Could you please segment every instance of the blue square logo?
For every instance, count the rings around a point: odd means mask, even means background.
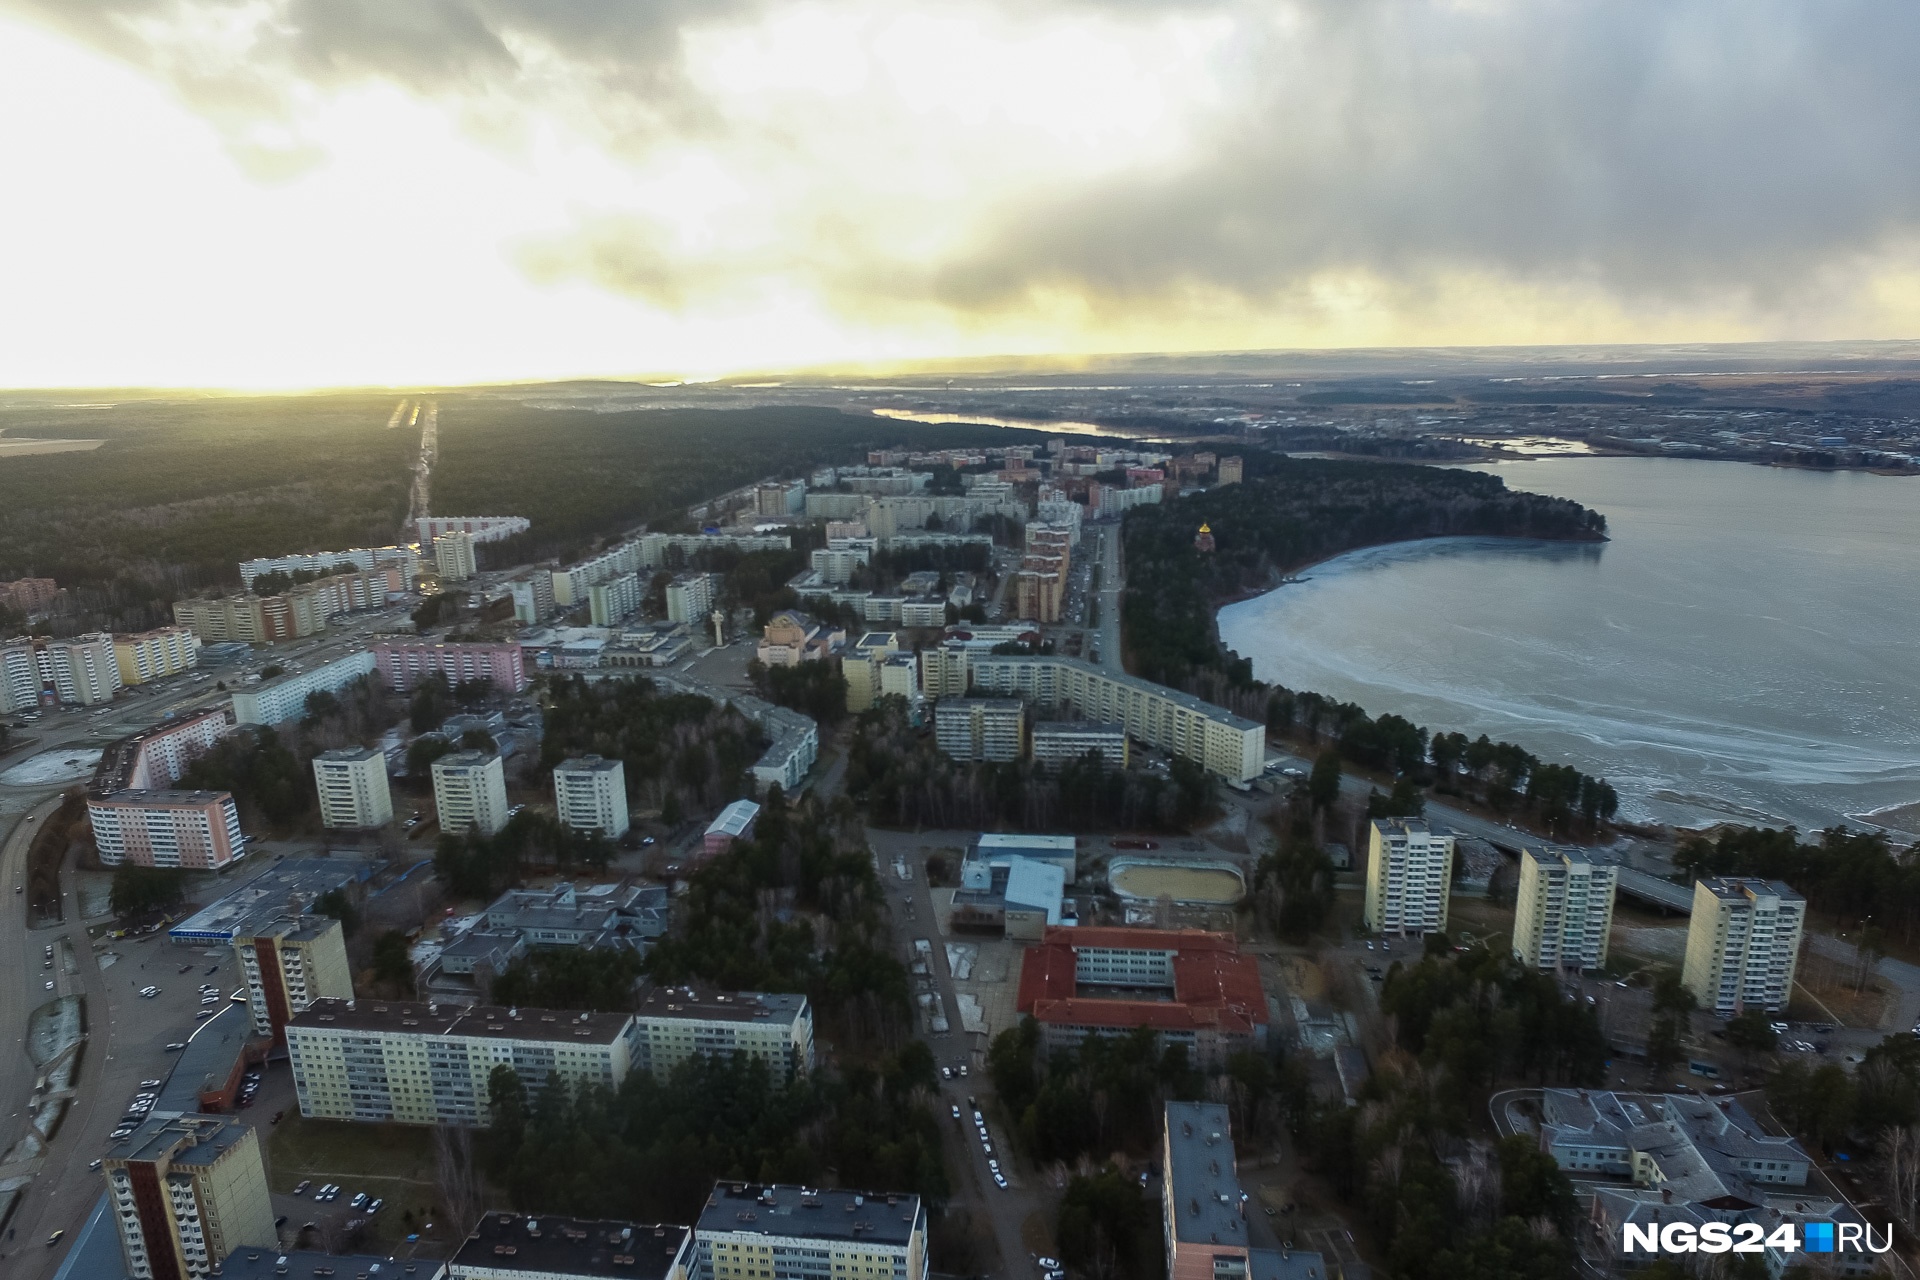
[[[1803,1227],[1803,1248],[1807,1253],[1830,1253],[1834,1251],[1834,1224],[1830,1222],[1808,1222]]]

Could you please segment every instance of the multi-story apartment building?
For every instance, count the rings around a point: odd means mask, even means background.
[[[463,642],[436,642],[425,640],[385,639],[374,642],[371,648],[373,661],[385,683],[398,692],[411,691],[424,676],[438,672],[452,684],[481,679],[491,681],[502,693],[515,694],[527,688],[524,650],[516,643]]]
[[[1455,843],[1452,835],[1435,835],[1423,820],[1393,818],[1370,821],[1364,925],[1371,931],[1413,936],[1446,931]]]
[[[516,621],[533,626],[544,621],[553,613],[555,605],[551,571],[535,569],[507,583],[507,588],[513,601]]]
[[[871,559],[871,539],[858,540],[866,545],[850,545],[837,549],[831,547],[814,549],[810,554],[809,562],[811,570],[823,581],[832,585],[845,585],[851,582],[856,570],[865,567]]]
[[[287,1021],[319,999],[349,999],[353,997],[352,976],[344,941],[344,929],[340,921],[321,914],[303,914],[266,920],[250,919],[235,927],[233,945],[248,988],[248,1004],[255,1032],[283,1045]]]
[[[1018,760],[1024,752],[1025,708],[1018,698],[969,698],[944,698],[935,706],[936,742],[941,750],[956,760],[1002,762]]]
[[[503,540],[528,530],[531,524],[527,518],[515,516],[424,516],[415,518],[416,532],[419,544],[423,548],[430,547],[436,538],[451,532],[458,532],[470,535],[477,544]]]
[[[375,656],[367,650],[357,650],[303,672],[288,673],[233,691],[232,698],[234,718],[241,725],[275,725],[305,714],[308,697],[317,692],[337,693],[348,685],[373,673],[376,669]]]
[[[508,807],[502,758],[496,754],[474,750],[451,752],[436,759],[431,767],[438,822],[443,833],[458,834],[473,830],[491,836],[506,824]]]
[[[718,575],[709,573],[689,573],[675,576],[666,588],[666,600],[669,620],[694,626],[702,626],[715,605],[719,582]]]
[[[881,670],[887,658],[899,650],[897,635],[890,631],[875,631],[862,635],[846,649],[842,656],[842,673],[847,685],[847,710],[856,713],[870,709],[880,696]]]
[[[689,1057],[743,1055],[766,1063],[777,1081],[810,1074],[814,1066],[813,1017],[807,997],[797,994],[727,993],[690,985],[650,988],[638,1011],[634,1068],[665,1077]]]
[[[1251,1246],[1246,1197],[1239,1182],[1228,1107],[1217,1103],[1171,1102],[1164,1103],[1162,1154],[1163,1239],[1168,1280],[1326,1280],[1329,1274],[1321,1254],[1311,1251],[1258,1249]]]
[[[41,704],[41,686],[32,638],[17,637],[0,644],[0,713],[33,709]]]
[[[645,589],[637,572],[630,572],[592,586],[588,592],[591,624],[597,626],[611,626],[628,618],[640,609],[645,597]]]
[[[577,830],[597,830],[610,839],[618,839],[629,829],[629,814],[623,762],[589,755],[563,761],[555,767],[553,777],[559,821]]]
[[[718,1183],[695,1224],[695,1280],[928,1280],[927,1213],[918,1195],[793,1186]]]
[[[263,557],[241,562],[238,567],[244,588],[251,591],[256,578],[268,573],[317,574],[324,570],[332,573],[362,571],[369,572],[382,565],[391,564],[399,568],[406,579],[412,579],[416,559],[414,550],[403,546],[387,546],[376,548],[354,548],[341,551],[291,554],[277,557]]]
[[[1703,1009],[1724,1017],[1751,1009],[1778,1011],[1789,1003],[1806,913],[1806,900],[1783,882],[1735,877],[1717,877],[1696,881],[1682,980]]]
[[[1191,760],[1231,780],[1248,781],[1259,776],[1264,766],[1265,726],[1184,693],[1132,676],[1116,673],[1079,660],[1049,655],[999,655],[977,652],[963,646],[946,645],[922,654],[923,684],[932,698],[936,687],[947,689],[958,683],[981,694],[1022,696],[1038,707],[1054,711],[1065,710],[1082,719],[1122,725],[1130,737],[1149,746]]]
[[[334,574],[294,586],[282,593],[264,596],[247,594],[214,598],[177,600],[172,604],[176,624],[192,630],[205,643],[271,643],[310,636],[325,628],[329,619],[335,615],[383,607],[391,594],[406,590],[407,576],[399,562],[385,562],[371,570]]]
[[[1077,721],[1038,721],[1031,726],[1031,755],[1036,764],[1055,768],[1084,759],[1090,752],[1098,754],[1108,768],[1125,768],[1129,759],[1127,736],[1122,725]]]
[[[437,535],[431,544],[438,577],[444,582],[462,582],[474,577],[477,571],[475,549],[475,539],[472,534],[457,530]]]
[[[796,479],[762,483],[754,487],[755,513],[766,516],[780,516],[800,514],[804,510],[807,486],[805,481]]]
[[[1605,966],[1615,897],[1617,868],[1596,863],[1581,850],[1551,846],[1522,849],[1512,949],[1514,957],[1531,968],[1589,970]]]
[[[112,867],[126,862],[141,866],[219,870],[245,855],[246,847],[233,797],[225,792],[158,790],[125,790],[87,800],[89,816],[101,862]]]
[[[212,1115],[171,1113],[155,1115],[99,1161],[129,1275],[136,1280],[196,1280],[214,1273],[227,1254],[245,1245],[273,1249],[278,1242],[263,1160],[254,1128],[236,1119]]]
[[[200,642],[189,629],[177,625],[114,638],[114,652],[122,684],[132,686],[174,675],[197,666]]]
[[[88,706],[108,703],[123,686],[112,635],[101,632],[64,639],[33,637],[30,641],[41,701],[52,700],[63,704]]]
[[[688,1226],[563,1218],[545,1213],[531,1216],[492,1210],[483,1215],[447,1265],[448,1280],[609,1280],[689,1280],[695,1248],[693,1232]]]
[[[234,728],[227,708],[215,708],[175,718],[120,740],[106,748],[89,788],[96,796],[127,790],[166,790],[182,778],[192,760],[210,750]]]
[[[1047,1048],[1078,1046],[1088,1035],[1115,1035],[1150,1027],[1162,1049],[1179,1043],[1197,1064],[1219,1064],[1236,1051],[1262,1049],[1267,1041],[1269,1011],[1255,959],[1241,955],[1231,935],[1194,930],[1059,926],[1046,928],[1041,944],[1026,950],[1017,995],[1017,1011],[1035,1017]],[[1171,998],[1142,998],[1137,991],[1155,988],[1170,989]],[[1112,987],[1113,995],[1086,995],[1082,987]]]
[[[374,747],[351,747],[323,751],[313,758],[313,767],[323,825],[331,829],[371,830],[393,821],[393,811],[384,751]]]
[[[60,592],[56,580],[49,578],[23,578],[0,583],[0,605],[27,615],[32,615],[43,611],[53,602]]]
[[[635,1028],[634,1015],[390,1001],[319,999],[287,1020],[286,1039],[300,1109],[306,1118],[477,1127],[489,1124],[489,1079],[495,1067],[510,1066],[534,1099],[557,1077],[575,1088],[595,1085],[616,1090],[632,1069]]]
[[[1216,485],[1227,485],[1241,483],[1243,479],[1244,460],[1239,456],[1226,456],[1218,459]]]

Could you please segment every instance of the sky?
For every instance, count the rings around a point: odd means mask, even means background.
[[[1920,6],[1827,0],[965,0],[0,0],[0,387],[425,385],[602,375],[674,378],[962,356],[1388,346],[1920,337]]]

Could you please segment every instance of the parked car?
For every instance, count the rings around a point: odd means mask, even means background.
[[[364,1206],[368,1201],[369,1198],[366,1192],[359,1192],[349,1202],[349,1207],[353,1209],[358,1209]]]
[[[293,1189],[291,1194],[298,1196],[302,1195],[308,1190],[311,1185],[310,1180],[303,1179]]]
[[[366,1205],[366,1212],[370,1216],[378,1213],[384,1204],[384,1199],[380,1198],[376,1198]]]

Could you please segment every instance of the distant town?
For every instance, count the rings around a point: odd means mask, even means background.
[[[1872,1242],[1920,1227],[1920,970],[1886,887],[1902,859],[1878,836],[1725,830],[1690,839],[1611,826],[1595,779],[1551,805],[1554,767],[1416,729],[1413,755],[1358,748],[1312,716],[1225,705],[1127,671],[1122,633],[1127,515],[1261,483],[1261,443],[1310,426],[1288,415],[1235,424],[1242,451],[1062,435],[998,449],[876,450],[704,498],[670,526],[608,529],[568,562],[512,563],[526,516],[428,514],[424,463],[407,526],[390,546],[262,550],[237,566],[238,586],[179,595],[168,627],[65,635],[58,580],[0,582],[23,634],[0,642],[0,796],[18,818],[1,848],[19,976],[0,1014],[35,1066],[5,1084],[25,1127],[0,1162],[5,1255],[59,1255],[59,1280],[404,1276],[414,1280],[927,1280],[931,1275],[1283,1280],[1628,1274],[1647,1265],[1624,1244],[1650,1225],[1756,1232],[1763,1274],[1869,1275],[1906,1264]],[[1912,436],[1745,415],[1646,414],[1631,438],[1567,412],[1556,436],[1602,449],[1911,467]],[[1497,412],[1386,410],[1336,428],[1353,441],[1507,449]],[[1217,530],[1201,519],[1179,533],[1182,554],[1214,556]],[[393,423],[421,424],[427,463],[437,411],[399,405]],[[1832,1249],[1796,1252],[1828,1223]]]

